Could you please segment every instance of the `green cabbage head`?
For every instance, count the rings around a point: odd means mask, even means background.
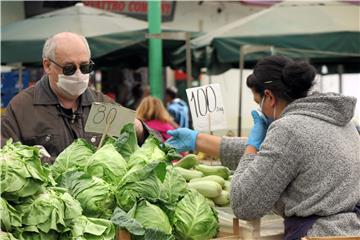
[[[174,223],[175,233],[175,238],[183,240],[201,240],[210,239],[216,236],[218,229],[218,220],[216,212],[210,206],[205,198],[201,194],[194,190],[190,190],[186,196],[183,199],[179,201],[175,209]]]

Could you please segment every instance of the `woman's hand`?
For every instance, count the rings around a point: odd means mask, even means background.
[[[260,147],[265,138],[268,126],[266,122],[259,114],[256,110],[253,110],[251,113],[254,121],[254,125],[252,129],[248,138],[247,145],[251,145],[252,146],[257,149],[258,151]]]
[[[194,151],[196,148],[196,139],[199,132],[197,131],[186,128],[177,128],[179,129],[171,130],[167,131],[168,134],[172,136],[172,138],[168,139],[166,143],[171,145],[179,152]]]

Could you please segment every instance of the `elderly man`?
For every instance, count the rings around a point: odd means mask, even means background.
[[[83,131],[93,102],[111,102],[110,99],[101,93],[88,88],[89,74],[94,70],[94,64],[91,59],[91,54],[87,41],[84,37],[74,33],[67,32],[63,32],[50,37],[45,43],[43,50],[43,67],[46,75],[32,87],[24,90],[14,97],[8,106],[5,114],[1,120],[2,127],[1,132],[3,145],[5,139],[12,138],[16,141],[20,141],[24,144],[29,145],[41,145],[45,147],[53,159],[77,138],[83,138],[95,145],[99,144],[101,138],[101,134],[90,133]],[[144,132],[143,127],[140,121],[135,121],[137,135],[140,143],[144,138]]]

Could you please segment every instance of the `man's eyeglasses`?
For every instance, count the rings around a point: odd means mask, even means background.
[[[64,75],[69,76],[74,74],[75,73],[77,69],[77,65],[76,65],[72,63],[71,64],[67,64],[63,66],[57,63],[51,59],[48,60],[53,63],[59,67],[62,68],[63,72]],[[84,74],[88,74],[92,72],[94,70],[95,66],[94,62],[91,60],[90,59],[90,63],[86,63],[82,64],[79,65],[80,71]]]

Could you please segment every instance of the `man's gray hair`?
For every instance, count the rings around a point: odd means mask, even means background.
[[[45,43],[43,49],[42,57],[43,59],[48,58],[53,60],[56,61],[55,51],[56,49],[56,38],[57,34],[55,34],[48,38]],[[81,35],[74,33],[71,34],[77,35],[80,39],[81,38],[85,45],[88,51],[90,58],[91,56],[91,52],[87,41],[85,37]]]

